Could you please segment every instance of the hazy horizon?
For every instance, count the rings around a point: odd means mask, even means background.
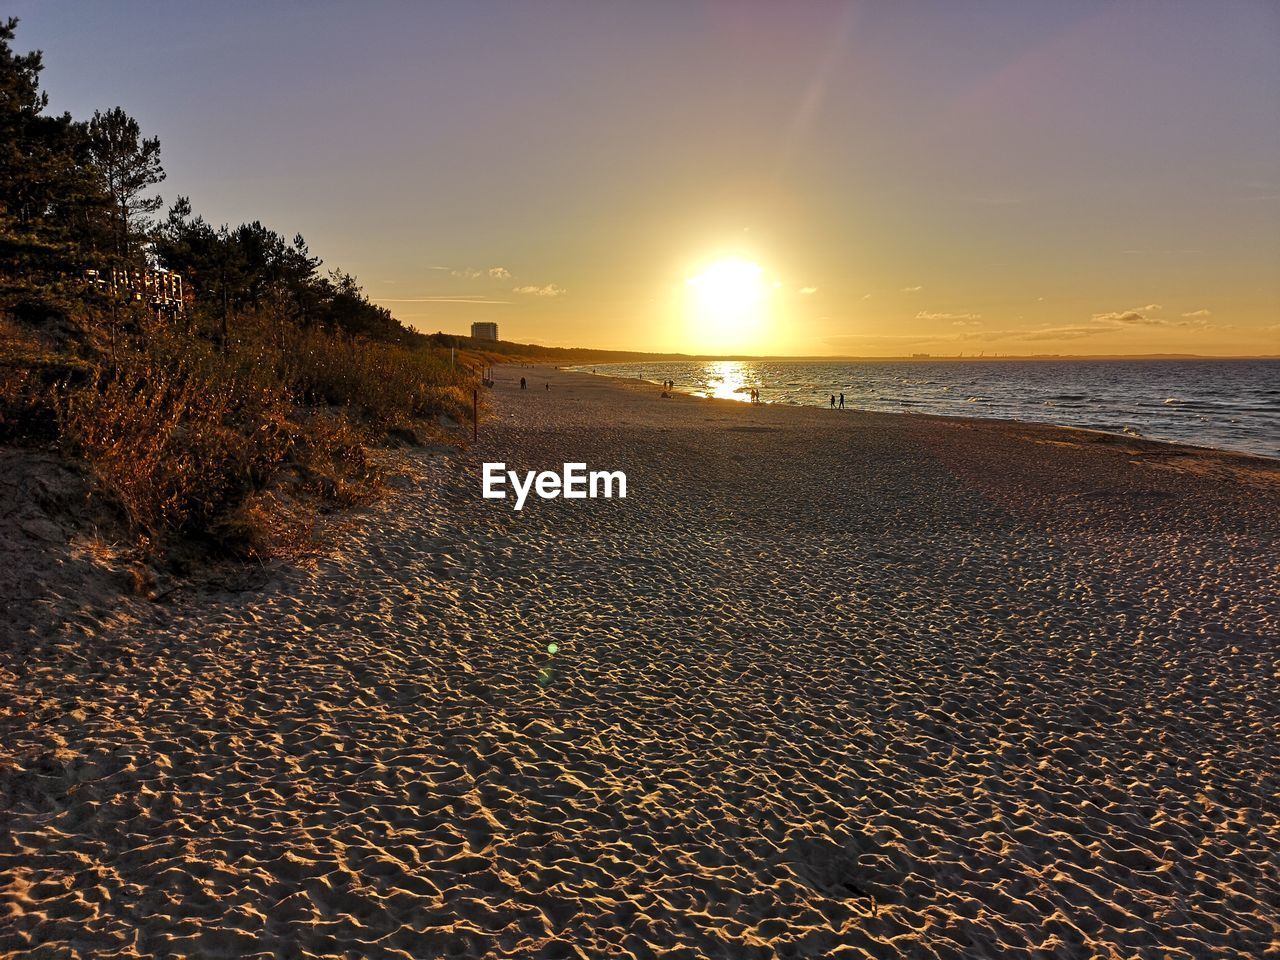
[[[932,360],[947,361],[960,359],[967,360],[1098,360],[1137,361],[1146,360],[1169,361],[1280,361],[1280,355],[1272,354],[1246,355],[1213,355],[1157,353],[1137,354],[957,354],[928,353],[869,355],[845,354],[757,354],[689,353],[649,351],[611,351],[668,357],[680,357],[695,360],[721,359],[728,360],[740,359],[786,361],[830,361],[853,360],[863,361],[886,360]],[[582,347],[564,349],[599,350],[600,348]]]
[[[433,5],[223,4],[210,8],[138,2],[42,4],[19,0],[18,49],[43,49],[50,110],[80,117],[120,104],[162,141],[166,203],[183,194],[213,223],[259,220],[289,236],[299,230],[329,264],[355,273],[372,299],[422,331],[466,332],[473,320],[497,321],[503,340],[585,348],[730,356],[864,358],[968,354],[1274,356],[1280,349],[1280,8],[1268,3],[1012,3],[594,5],[582,3]]]

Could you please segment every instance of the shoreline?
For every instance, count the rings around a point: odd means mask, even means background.
[[[26,649],[0,648],[0,808],[11,827],[0,853],[0,888],[9,910],[0,951],[148,957],[182,954],[565,956],[856,956],[1269,955],[1278,898],[1280,672],[1279,467],[1263,459],[1201,451],[1175,456],[1124,437],[1111,443],[1042,425],[722,402],[659,398],[649,385],[539,367],[499,367],[478,442],[458,453],[404,452],[405,480],[391,500],[359,512],[333,554],[308,568],[273,567],[261,590],[210,590],[108,616],[49,623]],[[526,470],[575,461],[628,474],[627,499],[511,503],[480,499],[481,465],[500,460]]]
[[[1191,455],[1200,454],[1213,454],[1259,460],[1271,465],[1280,467],[1280,453],[1272,455],[1251,451],[1197,444],[1184,441],[1130,434],[1120,431],[1045,421],[1001,417],[935,413],[909,410],[877,410],[850,405],[837,413],[859,413],[892,416],[932,418],[947,421],[1006,424],[1011,426],[1042,427],[1100,436],[1138,444],[1151,444]],[[641,383],[660,388],[661,382],[643,378],[627,377],[609,373],[597,373],[580,369],[581,365],[553,366],[557,370],[616,381],[621,384]],[[694,400],[723,402],[751,406],[751,401],[734,397],[718,397],[694,392],[677,384],[672,393]],[[753,406],[768,406],[817,410],[831,412],[828,408],[820,404],[793,403],[780,400],[765,400]],[[1020,360],[1036,358],[1012,358]]]
[[[1255,448],[1263,445],[1262,434],[1256,432],[1248,434],[1234,445],[1228,440],[1219,441],[1220,445],[1174,436],[1156,436],[1127,425],[1114,427],[1069,423],[1046,419],[1021,419],[1015,416],[982,415],[964,411],[942,412],[936,410],[902,409],[898,407],[937,404],[927,399],[898,400],[897,405],[884,408],[852,405],[859,401],[855,396],[847,409],[867,412],[938,416],[947,418],[1003,421],[1011,423],[1040,424],[1128,437],[1152,442],[1242,454],[1280,461],[1280,425],[1274,442],[1275,452],[1269,452]],[[623,381],[641,379],[656,386],[661,386],[661,380],[633,377],[611,372],[593,373],[591,368],[601,365],[629,365],[628,364],[556,364],[558,368],[568,371],[618,379]],[[786,358],[742,362],[781,363],[875,363],[875,360],[810,360]],[[798,400],[775,397],[763,400],[764,405],[782,405],[828,409],[825,403],[810,403]],[[727,399],[737,402],[750,402],[736,397],[714,397],[694,387],[677,383],[676,391],[707,399]],[[900,358],[886,358],[882,362],[895,365],[910,362],[930,364],[957,362],[955,357],[912,360]],[[1050,362],[1106,362],[1098,358],[1008,358],[1018,362],[1040,359]],[[1235,358],[1228,360],[1209,358],[1188,358],[1201,362],[1236,362],[1247,363],[1270,362],[1277,358]],[[1142,362],[1133,358],[1115,358],[1118,363]],[[1151,363],[1173,362],[1166,359],[1151,358]],[[699,361],[661,361],[679,363],[703,363]],[[766,392],[778,389],[764,386]],[[1275,415],[1280,420],[1280,408]]]

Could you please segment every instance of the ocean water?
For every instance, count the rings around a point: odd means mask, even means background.
[[[579,365],[576,370],[653,381],[673,380],[678,389],[704,396],[748,400],[750,387],[759,387],[763,402],[828,406],[830,394],[844,393],[847,408],[994,418],[1074,426],[1263,455],[1280,458],[1280,360],[920,360],[883,361],[725,360]]]

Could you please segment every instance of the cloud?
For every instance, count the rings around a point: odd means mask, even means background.
[[[834,347],[931,345],[1003,342],[1024,342],[1071,341],[1115,333],[1122,328],[1113,324],[1103,324],[1094,322],[1060,326],[1049,326],[1031,329],[1019,328],[985,329],[961,329],[950,333],[933,335],[875,334],[846,334],[828,337],[824,342]],[[971,320],[960,320],[959,324],[982,326]]]
[[[957,313],[941,312],[919,311],[914,319],[931,321],[946,320],[956,321],[962,323],[976,321],[980,319],[981,315],[972,313]]]
[[[872,294],[868,292],[863,295],[861,299],[865,301],[871,298]]]
[[[1126,325],[1163,325],[1166,321],[1162,319],[1148,316],[1139,308],[1130,310],[1095,314],[1091,317],[1095,322],[1104,323],[1112,323]]]
[[[802,295],[811,295],[817,292],[817,288],[812,286],[807,286],[799,289],[798,293]]]
[[[462,296],[458,297],[438,296],[428,296],[430,297],[407,298],[376,298],[375,302],[382,303],[432,303],[436,302],[451,303],[500,304],[512,303],[511,301],[485,298],[478,296]]]
[[[1152,315],[1163,308],[1158,304],[1148,304],[1141,307],[1132,308],[1128,310],[1093,314],[1092,319],[1095,323],[1123,326],[1153,326],[1195,328],[1203,329],[1209,326],[1207,319],[1209,311],[1203,310],[1183,315],[1184,319],[1176,319]]]
[[[527,285],[514,288],[515,293],[535,296],[540,297],[558,297],[566,294],[565,290],[553,283],[540,287],[533,285]]]
[[[1010,334],[1013,338],[1027,341],[1080,339],[1101,334],[1112,332],[1114,328],[1091,326],[1068,326],[1064,327],[1043,328],[1035,330],[1014,332]]]
[[[454,277],[467,280],[474,280],[486,277],[496,280],[507,280],[511,278],[511,273],[507,268],[500,266],[494,266],[483,270],[471,267],[456,268],[433,267],[429,269],[447,270]]]
[[[901,292],[906,293],[914,293],[923,290],[923,285],[917,285],[915,286],[909,286],[901,288]]]

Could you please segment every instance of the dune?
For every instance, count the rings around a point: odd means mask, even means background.
[[[122,606],[72,592],[84,568],[46,560],[56,533],[38,525],[3,554],[41,571],[37,582],[6,572],[12,610],[0,652],[0,954],[16,957],[667,957],[671,958],[1280,957],[1280,653],[1280,462],[1027,424],[659,398],[656,387],[546,369],[499,368],[489,417],[468,451],[405,453],[406,480],[390,500],[362,512],[331,556],[307,568],[273,567],[251,590],[190,589]],[[525,472],[576,462],[627,473],[626,499],[482,500],[481,465],[493,460]]]

